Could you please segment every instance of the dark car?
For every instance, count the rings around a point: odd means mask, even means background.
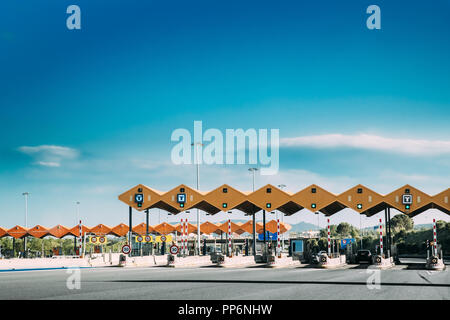
[[[363,263],[361,262],[370,263],[368,264],[372,263],[372,255],[370,251],[371,250],[358,250],[358,251],[355,258],[355,262],[358,263]]]

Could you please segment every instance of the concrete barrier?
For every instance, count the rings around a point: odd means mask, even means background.
[[[281,255],[281,257],[271,255],[267,257],[266,267],[267,266],[273,268],[278,268],[291,266],[295,266],[296,265],[298,266],[302,263],[297,259],[292,258],[294,257],[289,257],[286,255]]]
[[[445,265],[443,261],[443,260],[436,256],[432,256],[432,257],[427,258],[426,264],[426,268],[430,270],[443,270],[445,269]]]
[[[167,259],[168,255],[152,255],[148,256],[126,257],[126,262],[124,263],[118,263],[114,265],[116,265],[124,267],[147,267],[162,266],[166,266],[167,262]]]
[[[119,253],[107,253],[101,254],[88,255],[84,258],[59,256],[51,258],[40,258],[20,259],[16,258],[12,259],[0,259],[0,270],[35,269],[68,268],[69,267],[106,267],[110,266],[133,267],[140,267],[163,266],[167,265],[167,255],[161,256],[147,256],[129,257]],[[120,257],[121,255],[125,257],[125,261],[120,261]]]
[[[30,269],[43,269],[58,268],[81,267],[90,267],[91,265],[87,259],[73,258],[43,258],[23,259],[19,259],[16,258],[12,259],[6,259],[0,260],[0,270],[7,270]]]
[[[216,266],[223,267],[244,267],[249,266],[256,265],[255,258],[252,256],[236,256],[230,257],[224,256],[220,256],[219,255],[217,263],[216,261]]]
[[[189,256],[183,257],[179,256],[169,255],[166,262],[166,266],[171,267],[198,267],[212,265],[211,259],[210,256]]]
[[[394,266],[394,261],[393,257],[390,257],[386,258],[379,255],[373,257],[373,266],[377,268],[384,269],[390,268]]]
[[[319,257],[319,262],[318,266],[322,268],[334,268],[342,266],[346,264],[346,256],[344,255],[340,255],[337,257],[329,257],[328,255],[324,254]]]

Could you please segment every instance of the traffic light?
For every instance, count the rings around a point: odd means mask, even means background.
[[[405,207],[406,210],[409,210],[410,209],[410,205],[408,204],[406,204]]]
[[[357,204],[357,208],[360,209],[362,209],[362,204]]]
[[[316,204],[314,203],[312,203],[311,206],[311,208],[316,208]]]

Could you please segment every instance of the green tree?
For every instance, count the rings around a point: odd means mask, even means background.
[[[336,231],[340,236],[346,236],[351,234],[352,227],[349,223],[345,222],[342,222],[337,226]]]
[[[414,221],[408,216],[403,214],[398,214],[391,219],[391,228],[394,234],[399,232],[403,230],[405,231],[409,231],[413,229],[414,225]]]
[[[442,230],[446,229],[447,224],[446,222],[442,220],[438,220],[436,223],[436,227],[438,230]]]
[[[337,226],[335,225],[330,225],[330,233],[331,237],[336,237],[338,235],[337,230]],[[327,238],[327,232],[328,232],[326,228],[320,230],[320,237],[324,237]]]

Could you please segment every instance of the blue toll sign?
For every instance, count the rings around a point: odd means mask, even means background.
[[[266,241],[277,240],[277,233],[272,233],[268,231],[266,231]],[[263,241],[264,239],[264,234],[262,233],[260,234],[258,234],[258,240]]]
[[[348,238],[346,239],[341,239],[341,248],[344,249],[348,246],[346,245],[352,245],[350,244],[355,243],[356,240],[353,238]]]

